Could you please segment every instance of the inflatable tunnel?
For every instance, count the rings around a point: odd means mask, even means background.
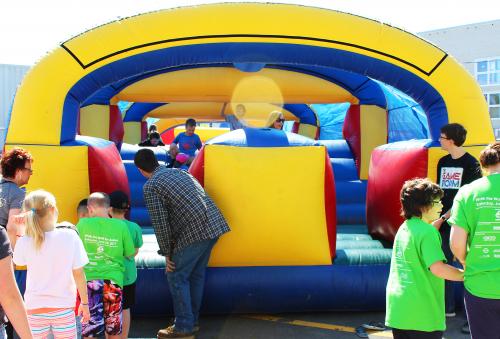
[[[121,189],[132,195],[131,217],[143,225],[146,245],[139,256],[138,313],[149,314],[169,311],[169,302],[159,305],[154,300],[168,296],[163,270],[164,261],[155,254],[156,243],[141,195],[143,180],[131,162],[138,147],[131,144],[144,138],[145,118],[161,113],[166,125],[173,127],[189,115],[199,120],[222,121],[234,115],[247,126],[262,127],[266,120],[257,109],[248,109],[244,117],[236,112],[238,104],[283,108],[296,133],[247,128],[218,136],[208,142],[191,170],[222,209],[234,231],[216,245],[209,270],[204,307],[207,312],[295,311],[345,309],[382,309],[388,269],[388,253],[372,236],[391,239],[400,222],[397,194],[403,181],[415,176],[433,176],[438,158],[443,155],[438,142],[440,127],[449,122],[462,123],[468,130],[466,147],[473,151],[494,140],[487,107],[480,89],[468,72],[443,50],[408,32],[365,18],[331,10],[283,4],[227,3],[172,9],[143,14],[106,24],[67,40],[28,71],[14,99],[5,147],[21,146],[33,153],[35,170],[27,189],[44,188],[57,197],[61,219],[76,222],[76,205],[91,192]],[[322,121],[334,112],[318,105],[349,103],[339,140],[322,140]],[[386,86],[407,95],[424,114],[425,126],[419,133],[406,133],[405,124],[423,124],[412,113],[390,105]],[[119,110],[120,101],[138,106],[125,113]],[[167,161],[166,151],[157,149],[159,160]],[[395,117],[414,117],[393,125]],[[213,105],[213,110],[200,108],[201,103]],[[185,112],[174,108],[184,105],[192,108]],[[257,208],[262,215],[248,215]]]

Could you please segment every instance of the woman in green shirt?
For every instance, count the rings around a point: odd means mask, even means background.
[[[500,334],[500,197],[500,141],[486,147],[480,154],[480,163],[488,175],[462,187],[455,197],[449,222],[452,226],[450,238],[450,247],[455,256],[465,267],[464,291],[465,303],[471,334],[474,339],[499,338]]]
[[[444,279],[455,281],[463,281],[463,271],[444,263],[446,260],[441,248],[441,238],[437,229],[430,224],[439,217],[443,206],[440,200],[443,195],[441,188],[427,179],[414,179],[405,182],[400,193],[400,198],[402,206],[402,214],[406,220],[400,227],[395,237],[386,297],[386,325],[393,328],[393,335],[395,339],[410,338],[441,338],[445,329],[444,286]]]

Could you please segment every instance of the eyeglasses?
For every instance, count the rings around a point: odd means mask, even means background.
[[[29,171],[30,174],[33,174],[33,170],[30,168],[23,168],[21,169]]]
[[[275,120],[277,121],[275,122],[280,123],[284,123],[285,121],[285,119],[279,118]]]
[[[451,139],[445,136],[440,136],[439,139],[442,139],[449,140]]]

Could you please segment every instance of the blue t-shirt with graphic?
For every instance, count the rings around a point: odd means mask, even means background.
[[[201,140],[197,134],[192,134],[194,135],[189,136],[184,132],[183,132],[176,136],[176,137],[173,142],[174,143],[178,144],[179,150],[182,153],[184,153],[190,156],[194,156],[197,149],[198,151],[202,146]]]

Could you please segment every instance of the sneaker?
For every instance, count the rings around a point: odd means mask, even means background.
[[[173,325],[163,329],[159,330],[157,334],[157,338],[159,339],[170,338],[177,338],[194,339],[194,337],[195,339],[194,332],[182,332],[176,331],[174,325]]]
[[[200,331],[200,326],[199,325],[195,325],[193,329],[193,332],[196,333]]]
[[[470,334],[470,330],[468,322],[467,322],[462,326],[461,331],[462,333],[466,334]]]
[[[454,312],[449,312],[445,313],[445,316],[448,318],[455,317],[456,315],[456,313]]]

